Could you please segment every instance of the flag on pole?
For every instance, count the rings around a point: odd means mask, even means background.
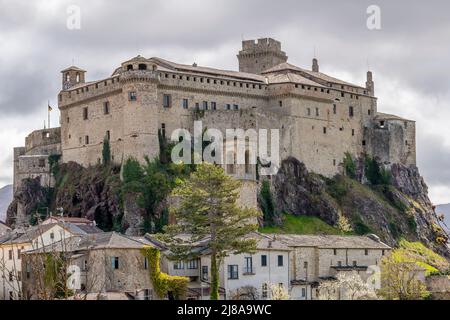
[[[48,100],[48,127],[50,130],[51,126],[50,117],[50,113],[52,110],[52,106],[51,108],[50,103]]]
[[[53,110],[51,106],[50,105],[49,103],[48,106],[48,111],[51,112]]]

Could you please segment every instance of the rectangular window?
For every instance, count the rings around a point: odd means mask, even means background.
[[[136,92],[132,91],[130,92],[129,93],[129,101],[137,101],[137,97]]]
[[[110,113],[110,104],[107,100],[105,103],[104,101],[104,114],[107,115]]]
[[[171,95],[164,94],[163,97],[163,107],[166,108],[170,108],[171,106]]]
[[[368,256],[369,254],[369,250],[367,249],[365,249],[365,255]]]
[[[307,108],[307,115],[310,116],[311,116],[311,109],[309,108]]]
[[[202,107],[203,105],[203,110],[208,110],[208,102],[207,101],[203,101]]]
[[[337,114],[337,106],[335,103],[333,106],[333,113],[336,114]]]
[[[354,109],[351,105],[349,108],[349,117],[354,117]]]
[[[88,108],[86,107],[84,108],[83,109],[83,120],[88,120]]]
[[[236,105],[234,105],[234,110],[239,110],[239,105],[234,104]]]
[[[110,131],[108,131],[110,130],[106,131],[106,135],[105,136],[108,141],[110,141],[111,137]]]
[[[19,249],[17,251],[17,259],[20,260],[21,258],[21,251],[23,250]]]
[[[253,274],[253,261],[252,257],[245,257],[245,264],[244,273],[249,274]]]
[[[369,117],[371,114],[371,110],[369,108],[368,113]]]
[[[193,259],[193,260],[188,261],[187,265],[187,269],[191,270],[195,270],[198,269],[198,261],[197,259]]]
[[[13,260],[13,250],[9,250],[8,252],[8,256],[9,260]]]
[[[231,104],[227,104],[226,106],[226,110],[231,110]]]
[[[161,134],[164,139],[166,136],[166,125],[167,124],[163,123],[161,125]]]
[[[316,108],[316,115],[317,117],[320,116],[319,108]]]
[[[279,103],[279,107],[283,107],[283,101],[280,100]]]
[[[211,109],[213,110],[217,110],[217,106],[216,102],[211,102]]]
[[[306,296],[306,288],[302,288],[302,297],[305,298]]]
[[[327,134],[327,128],[325,127],[323,127],[323,133],[326,134]]]
[[[337,249],[333,249],[333,253],[336,257],[337,253]]]
[[[89,143],[89,136],[85,136],[85,144],[88,145]]]
[[[118,270],[119,268],[119,257],[112,257],[112,267],[114,270]]]
[[[278,266],[281,267],[284,265],[284,257],[282,255],[278,255]]]
[[[267,255],[262,255],[261,258],[261,265],[262,267],[266,267],[267,265]]]
[[[54,240],[55,236],[53,232],[51,233],[50,234],[50,239]]]
[[[45,166],[45,159],[39,159],[39,166],[40,168],[44,168]]]
[[[202,266],[202,271],[201,276],[202,274],[201,278],[202,280],[207,281],[209,280],[208,266]]]
[[[304,269],[307,269],[308,267],[308,263],[306,260],[304,263]]]
[[[148,259],[146,256],[144,259],[144,269],[147,270],[148,270]]]
[[[183,270],[184,268],[184,262],[182,261],[177,261],[179,262],[175,262],[174,265],[174,270]]]
[[[228,279],[230,280],[234,280],[239,279],[238,270],[238,265],[228,265]]]
[[[355,129],[352,129],[352,136],[355,136]]]
[[[189,103],[188,99],[183,99],[183,103],[182,105],[183,109],[188,109],[189,107]]]

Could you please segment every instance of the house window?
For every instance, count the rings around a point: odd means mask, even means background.
[[[13,260],[13,250],[9,250],[8,252],[8,256],[9,260]]]
[[[170,108],[171,106],[171,95],[164,94],[163,97],[163,107],[166,108]]]
[[[18,249],[17,252],[17,259],[20,260],[21,258],[21,253],[22,249]]]
[[[145,64],[139,64],[138,67],[139,70],[147,70],[147,65]]]
[[[319,108],[316,108],[316,115],[317,117],[320,116]]]
[[[245,266],[244,273],[247,274],[253,274],[253,261],[252,257],[245,257]]]
[[[183,261],[179,261],[175,263],[174,264],[174,270],[183,270],[184,268],[184,263]]]
[[[213,110],[217,110],[217,106],[216,102],[211,102],[211,109]]]
[[[239,110],[239,105],[234,104],[236,105],[234,105],[234,110]]]
[[[86,107],[84,108],[83,109],[83,120],[88,120],[88,108]]]
[[[40,168],[44,168],[45,166],[45,159],[39,159],[39,166]]]
[[[144,269],[147,270],[148,270],[148,259],[146,256],[144,259]]]
[[[208,102],[207,101],[203,101],[203,110],[208,110]]]
[[[284,265],[284,257],[282,255],[278,255],[278,266],[281,267]]]
[[[189,103],[188,99],[183,99],[183,104],[182,102],[183,109],[188,109],[189,105]]]
[[[129,101],[137,101],[137,97],[136,92],[132,91],[130,92],[129,93]]]
[[[119,257],[112,257],[112,267],[114,270],[118,270],[119,268]]]
[[[245,172],[246,174],[250,174],[251,172],[250,157],[249,150],[246,150],[245,155]]]
[[[227,110],[231,110],[231,104],[227,104],[226,107]]]
[[[365,255],[368,256],[369,254],[369,250],[367,249],[365,249]]]
[[[85,136],[85,144],[88,145],[89,143],[89,136]]]
[[[197,259],[193,259],[193,260],[188,261],[187,265],[187,269],[194,270],[198,269],[198,261]]]
[[[202,266],[202,268],[201,279],[205,281],[208,281],[209,277],[208,266]]]
[[[304,299],[306,296],[306,288],[302,288],[302,293],[301,295]]]
[[[306,260],[304,263],[304,269],[307,269],[308,267],[308,263]]]
[[[238,270],[238,265],[228,265],[228,279],[230,280],[234,280],[239,279]]]
[[[353,117],[354,115],[354,109],[351,105],[349,108],[349,117]]]
[[[262,267],[266,267],[267,265],[267,255],[262,255],[261,258],[261,265]]]
[[[104,114],[107,115],[110,113],[110,105],[108,101],[107,101],[105,102],[104,103]]]
[[[267,283],[263,283],[262,286],[262,298],[268,298],[268,285]]]

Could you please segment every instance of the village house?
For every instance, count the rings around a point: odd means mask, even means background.
[[[0,270],[1,274],[0,283],[0,300],[10,300],[22,298],[22,257],[25,252],[31,250],[35,250],[44,247],[53,245],[62,240],[78,235],[103,232],[94,226],[81,226],[68,223],[46,223],[26,229],[19,228],[8,233],[0,238]]]
[[[118,299],[151,300],[155,299],[150,276],[148,260],[144,257],[142,250],[148,243],[114,232],[78,236],[61,241],[52,248],[53,252],[59,252],[64,258],[63,265],[67,267],[68,275],[65,280],[72,293],[71,299]],[[23,254],[22,268],[28,271],[23,274],[23,290],[26,294],[27,299],[40,299],[48,293],[46,288],[40,285],[39,279],[43,277],[42,271],[42,255],[50,248],[40,248]]]
[[[321,235],[271,235],[276,239],[285,243],[292,250],[290,262],[290,289],[291,299],[300,300],[313,300],[318,298],[318,287],[322,281],[335,280],[338,273],[347,272],[357,272],[364,282],[377,271],[382,258],[390,252],[391,248],[387,245],[381,242],[379,238],[375,235],[363,236],[343,236]]]

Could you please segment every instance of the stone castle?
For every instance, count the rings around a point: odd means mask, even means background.
[[[159,58],[146,58],[138,56],[121,64],[107,79],[86,82],[86,71],[74,66],[62,70],[62,90],[58,96],[59,108],[61,113],[60,128],[33,132],[26,140],[26,148],[16,148],[14,154],[14,182],[16,191],[23,178],[40,176],[42,185],[53,184],[50,172],[49,154],[61,154],[63,162],[73,161],[85,166],[94,165],[101,162],[103,142],[106,137],[110,142],[113,162],[120,164],[130,157],[142,160],[147,156],[153,158],[159,154],[160,142],[158,133],[169,138],[173,130],[183,128],[192,132],[194,121],[200,117],[205,127],[223,130],[232,128],[251,129],[280,129],[280,158],[294,157],[303,162],[310,171],[330,177],[343,171],[342,162],[347,152],[356,158],[366,154],[374,157],[386,166],[397,163],[409,166],[416,164],[415,122],[379,112],[372,73],[368,72],[365,86],[356,85],[335,78],[320,72],[318,60],[313,58],[312,69],[305,69],[289,64],[287,55],[282,50],[280,42],[269,38],[242,42],[242,50],[238,54],[239,72],[176,63]],[[255,166],[226,166],[227,173],[243,181],[242,201],[247,205],[256,206],[257,188]]]

